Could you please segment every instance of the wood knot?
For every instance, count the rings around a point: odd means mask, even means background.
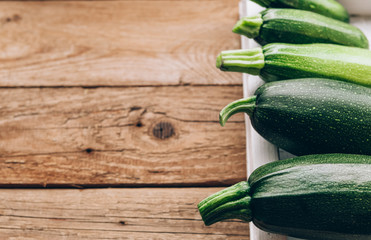
[[[126,222],[122,220],[121,220],[118,222],[122,225],[126,225]]]
[[[95,150],[91,148],[87,148],[86,150],[85,148],[85,152],[89,154],[93,152]]]
[[[7,23],[12,22],[17,22],[21,20],[22,19],[21,16],[17,15],[19,14],[14,14],[13,16],[5,18],[5,22]]]
[[[139,121],[136,123],[136,127],[142,127],[143,125],[144,124],[140,121]]]
[[[169,138],[174,135],[174,128],[171,123],[167,122],[161,122],[157,124],[156,124],[153,129],[153,135],[158,138],[160,139],[164,139]]]

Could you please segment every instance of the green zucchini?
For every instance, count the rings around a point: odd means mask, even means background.
[[[224,51],[217,57],[216,66],[224,71],[242,72],[260,76],[265,82],[299,78],[325,78],[334,79],[351,82],[371,87],[371,52],[370,50],[353,47],[330,44],[317,43],[313,44],[296,44],[272,43],[258,48],[248,49],[243,49]]]
[[[254,2],[264,7],[271,8],[292,8],[305,10],[317,13],[323,15],[345,22],[349,22],[349,15],[346,9],[340,3],[335,0],[251,0]]]
[[[198,209],[206,226],[227,219],[240,219],[247,222],[251,221],[262,230],[291,236],[309,239],[344,240],[354,239],[361,240],[370,240],[371,236],[371,156],[346,154],[326,154],[322,155],[309,155],[268,163],[255,170],[250,176],[248,180],[232,186],[210,196],[198,204]]]
[[[230,103],[220,112],[220,123],[223,127],[229,117],[238,112],[244,112],[249,115],[253,128],[265,139],[275,145],[295,155],[334,153],[343,153],[371,155],[371,89],[355,84],[339,81],[324,79],[297,79],[267,83],[258,88],[253,96]]]
[[[369,45],[367,38],[361,30],[354,26],[319,14],[307,11],[294,9],[267,9],[257,15],[249,17],[245,17],[238,21],[234,27],[233,32],[252,38],[262,45],[269,43],[296,43],[300,44],[313,43],[330,43],[363,48],[368,49]]]

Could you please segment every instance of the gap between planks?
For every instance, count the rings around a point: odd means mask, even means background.
[[[241,87],[241,92],[242,90],[243,85],[242,83],[228,84],[194,84],[190,83],[188,84],[184,83],[186,84],[163,85],[96,85],[92,86],[88,85],[54,85],[46,86],[42,85],[20,86],[0,86],[0,89],[22,89],[20,88],[29,89],[33,89],[38,88],[43,89],[52,88],[50,89],[69,88],[81,88],[86,89],[107,88],[156,88],[156,87],[160,88],[167,87],[171,88],[186,87],[224,87],[222,86],[229,87]]]

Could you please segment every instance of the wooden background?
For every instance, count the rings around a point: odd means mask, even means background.
[[[242,97],[242,79],[240,74],[219,72],[215,66],[216,55],[222,50],[240,48],[240,38],[230,31],[238,18],[238,0],[111,0],[107,1],[0,1],[0,187],[0,239],[249,239],[248,225],[234,220],[205,227],[197,211],[197,203],[208,195],[246,178],[244,119],[242,115],[236,115],[222,128],[218,123],[218,113],[225,104]]]

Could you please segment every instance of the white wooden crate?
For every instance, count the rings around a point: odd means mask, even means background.
[[[245,114],[246,132],[247,166],[248,175],[258,167],[266,163],[280,159],[284,159],[293,156],[269,143],[260,136],[252,127],[248,116]],[[339,0],[347,9],[351,16],[351,24],[360,28],[366,35],[371,43],[371,0]],[[246,74],[243,74],[243,81],[244,97],[252,96],[257,88],[264,83],[259,77]],[[250,236],[251,240],[293,240],[294,238],[267,233],[260,230],[251,223],[250,226]],[[240,3],[240,16],[250,16],[256,14],[264,9],[258,5],[248,0],[242,0]],[[242,44],[242,48],[252,48],[260,46],[255,41],[242,36],[241,38]]]

